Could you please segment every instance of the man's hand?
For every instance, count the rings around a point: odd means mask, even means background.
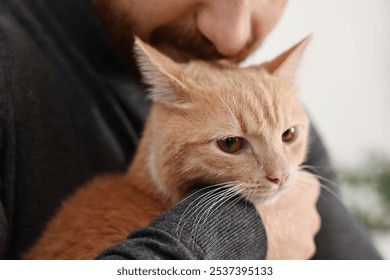
[[[255,205],[257,210],[260,212],[267,233],[268,245],[267,259],[308,259],[314,255],[316,249],[314,241],[314,237],[320,228],[321,220],[316,208],[316,203],[318,199],[320,191],[320,183],[313,175],[305,171],[300,171],[296,184],[289,190],[282,194],[275,202]]]

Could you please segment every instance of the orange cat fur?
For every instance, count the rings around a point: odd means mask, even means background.
[[[92,259],[105,248],[124,239],[128,233],[139,227],[147,226],[153,218],[185,196],[194,185],[201,184],[214,184],[225,183],[253,201],[265,201],[294,184],[299,172],[298,166],[303,162],[307,148],[308,119],[299,101],[297,91],[292,82],[298,64],[309,41],[308,37],[271,62],[242,69],[237,66],[197,61],[181,64],[176,63],[136,38],[135,50],[140,68],[146,83],[150,85],[150,96],[154,102],[147,121],[141,142],[131,166],[126,174],[104,175],[93,180],[64,202],[61,208],[49,223],[41,238],[24,257],[30,259]]]

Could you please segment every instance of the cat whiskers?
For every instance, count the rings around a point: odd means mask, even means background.
[[[256,188],[254,188],[247,184],[246,184],[242,186],[241,186],[239,190],[238,190],[240,194],[241,194],[244,199],[245,197],[245,209],[247,208],[248,204],[249,203],[253,203],[256,201],[255,196],[256,198],[255,193],[259,190]],[[249,188],[249,192],[248,190]]]
[[[314,172],[318,172],[318,169],[327,170],[331,170],[331,167],[318,166],[310,165],[300,165],[299,167],[300,171],[302,169],[308,169],[313,171]]]
[[[205,222],[210,215],[213,215],[223,204],[226,207],[230,206],[230,203],[226,205],[225,203],[235,196],[237,196],[241,184],[236,181],[231,181],[206,187],[196,192],[203,191],[206,189],[210,189],[208,191],[201,195],[193,201],[191,203],[183,213],[178,223],[176,231],[179,239],[185,227],[188,222],[192,221],[195,225],[190,233],[195,246],[197,237],[199,233],[202,228],[200,225],[201,221]]]
[[[204,205],[204,211],[199,211],[194,221],[195,225],[192,230],[191,234],[193,241],[193,245],[197,244],[198,235],[204,227],[204,225],[209,217],[213,215],[218,210],[218,214],[213,218],[218,218],[219,215],[224,212],[224,210],[234,204],[237,200],[241,199],[241,196],[238,196],[235,187],[231,187],[224,192],[220,196],[216,195],[214,199]],[[219,208],[224,205],[223,209]],[[230,200],[230,202],[226,204]],[[235,198],[232,200],[230,199]]]
[[[211,92],[216,95],[221,102],[222,102],[229,112],[239,127],[240,123],[237,118],[236,116],[228,105],[218,93],[211,87],[206,84],[202,83],[199,83],[206,88]]]
[[[185,215],[191,210],[195,207],[198,206],[199,200],[201,201],[206,197],[211,194],[217,192],[222,189],[225,189],[229,184],[233,184],[238,183],[233,181],[231,182],[223,183],[211,185],[206,187],[203,187],[195,192],[191,194],[182,200],[182,202],[201,192],[207,190],[205,189],[210,189],[210,191],[208,191],[201,195],[193,201],[190,204],[183,213],[181,218],[178,223],[177,229],[177,231]]]
[[[334,197],[340,202],[342,202],[340,195],[335,191],[333,190],[328,186],[322,183],[323,182],[325,182],[335,187],[339,186],[335,182],[317,174],[311,172],[309,173],[318,179],[319,179],[320,185],[321,188],[326,191]],[[318,168],[329,169],[326,167],[315,166],[305,165],[300,165],[298,168],[298,170],[302,170],[309,169],[314,172],[318,171],[316,169]],[[306,180],[300,176],[300,174],[298,171],[299,180],[308,181],[310,181],[306,179]]]

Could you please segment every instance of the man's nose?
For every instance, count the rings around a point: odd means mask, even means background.
[[[214,0],[212,1],[205,1],[203,6],[199,7],[199,11],[197,15],[197,26],[200,32],[214,44],[220,54],[227,56],[233,56],[239,53],[248,43],[253,35],[252,31],[257,29],[252,25],[256,23],[253,19],[253,0]]]

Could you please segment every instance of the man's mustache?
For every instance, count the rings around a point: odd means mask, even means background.
[[[185,53],[195,58],[209,60],[225,58],[218,51],[211,41],[209,40],[202,34],[197,30],[187,25],[171,25],[159,26],[152,34],[150,43],[155,46],[161,46],[167,45]]]

